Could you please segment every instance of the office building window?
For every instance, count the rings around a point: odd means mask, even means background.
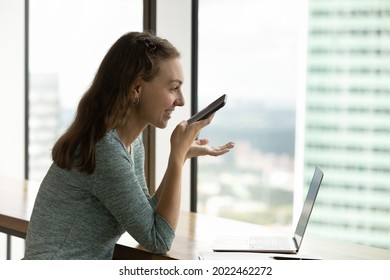
[[[114,42],[123,34],[130,31],[141,31],[143,22],[143,0],[106,0],[102,1],[84,0],[76,1],[48,0],[30,0],[29,27],[29,77],[30,81],[29,100],[29,130],[28,159],[29,179],[41,181],[51,163],[51,148],[56,140],[68,126],[74,117],[76,108],[79,100],[90,84],[103,57]]]
[[[390,248],[390,221],[388,217],[390,209],[390,83],[390,2],[377,0],[353,1],[316,1],[310,0],[309,7],[307,86],[305,132],[305,180],[310,180],[309,170],[317,164],[322,166],[325,174],[324,184],[320,193],[309,231],[326,237],[346,240],[378,247]]]
[[[198,104],[199,109],[225,92],[228,96],[227,105],[217,113],[211,125],[202,131],[200,138],[208,138],[212,145],[221,145],[228,141],[234,141],[236,146],[230,153],[218,158],[198,158],[198,194],[197,208],[198,212],[265,225],[288,227],[292,224],[293,214],[294,173],[296,126],[296,101],[300,82],[299,75],[305,71],[303,61],[299,61],[300,44],[299,37],[304,26],[300,18],[303,5],[296,2],[286,1],[269,1],[199,0]]]

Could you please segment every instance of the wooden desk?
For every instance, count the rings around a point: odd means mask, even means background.
[[[120,259],[132,259],[133,250],[136,249],[136,258],[147,259],[174,259],[189,260],[198,259],[198,252],[212,252],[213,241],[220,236],[243,236],[272,233],[270,229],[257,225],[236,221],[204,215],[197,213],[182,212],[176,233],[176,237],[169,252],[163,256],[157,256],[149,253],[144,249],[128,234],[124,234],[117,244],[116,251],[116,256]],[[372,259],[376,260],[383,259],[390,260],[390,250],[386,250],[352,243],[305,235],[302,245],[300,249],[300,254],[318,256],[324,259],[337,260]]]
[[[176,236],[170,251],[164,255],[156,255],[147,251],[134,240],[129,234],[125,233],[118,242],[114,254],[114,259],[177,259],[192,260],[198,258],[198,252],[203,252],[211,251],[213,241],[219,236],[224,236],[258,234],[263,234],[269,232],[270,230],[262,226],[194,213],[182,212],[176,232]],[[25,238],[29,221],[35,198],[39,185],[36,183],[20,180],[0,178],[0,232],[19,237]],[[366,246],[314,237],[308,235],[304,238],[300,253],[320,256],[325,259],[390,259],[390,250],[385,250]]]
[[[22,238],[25,238],[29,221],[34,203],[37,192],[39,188],[39,184],[23,180],[19,180],[10,178],[0,178],[0,232],[15,236]]]

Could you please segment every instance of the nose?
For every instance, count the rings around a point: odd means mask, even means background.
[[[183,95],[181,91],[180,92],[178,95],[178,96],[175,101],[175,105],[178,106],[184,106],[185,104],[185,100]]]

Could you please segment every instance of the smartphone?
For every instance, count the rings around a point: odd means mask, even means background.
[[[208,117],[212,114],[217,111],[221,108],[226,104],[227,96],[228,95],[224,94],[221,96],[206,107],[205,108],[194,115],[189,119],[187,120],[188,124],[190,124],[197,121],[202,120]]]

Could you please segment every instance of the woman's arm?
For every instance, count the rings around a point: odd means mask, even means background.
[[[211,155],[216,156],[221,155],[229,151],[234,145],[232,142],[220,147],[211,147],[207,146],[208,142],[207,140],[195,140],[202,128],[208,125],[211,121],[213,116],[209,117],[209,118],[189,125],[188,123],[184,121],[178,125],[172,134],[171,139],[171,152],[169,157],[167,169],[159,187],[155,193],[155,197],[157,201],[156,211],[175,229],[179,218],[181,194],[182,172],[182,168],[184,163],[188,158],[205,155]]]
[[[209,156],[219,156],[224,154],[228,152],[234,147],[234,143],[230,142],[222,146],[214,147],[206,146],[210,142],[206,139],[201,139],[194,141],[193,145],[190,148],[187,154],[186,159],[188,159],[193,157],[204,156],[208,155]],[[160,184],[160,188],[159,186],[154,194],[154,195],[157,201],[159,200],[160,195],[163,188],[162,186],[165,184],[165,174]]]

